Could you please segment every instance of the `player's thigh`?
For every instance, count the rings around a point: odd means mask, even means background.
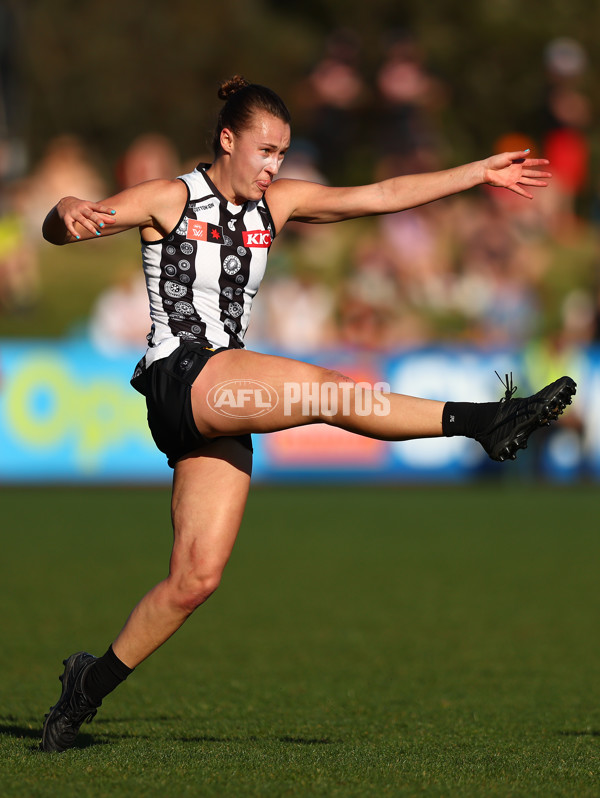
[[[229,558],[242,520],[250,484],[252,457],[251,451],[234,438],[223,437],[211,442],[198,451],[182,458],[175,464],[172,500],[172,513],[174,540],[170,568],[171,575],[178,575],[182,578],[205,579],[218,579]]]
[[[246,432],[267,432],[310,423],[320,420],[315,413],[303,413],[303,403],[294,400],[298,391],[308,392],[313,389],[319,394],[319,387],[325,384],[353,383],[348,377],[336,371],[289,358],[240,350],[228,350],[219,353],[211,358],[196,379],[192,387],[192,406],[195,422],[200,432],[209,436],[217,434],[240,434]]]

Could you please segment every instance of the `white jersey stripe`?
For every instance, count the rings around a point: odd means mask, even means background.
[[[205,173],[207,166],[200,166],[192,172],[181,177],[188,187],[188,200],[176,228],[166,238],[156,242],[142,242],[143,263],[150,303],[150,312],[153,324],[145,359],[146,365],[171,353],[182,339],[194,341],[211,348],[241,348],[250,317],[252,302],[264,275],[270,244],[275,232],[270,214],[264,199],[239,206],[227,202]]]

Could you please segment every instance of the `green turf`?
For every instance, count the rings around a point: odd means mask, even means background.
[[[515,486],[501,482],[477,487],[436,488],[255,488],[242,531],[220,590],[173,639],[106,700],[96,719],[82,730],[79,748],[57,756],[37,751],[42,715],[58,697],[61,659],[81,647],[102,654],[136,599],[164,574],[170,546],[168,495],[163,489],[5,489],[0,491],[3,525],[0,603],[4,634],[0,657],[0,796],[223,796],[227,798],[297,796],[600,796],[600,603],[598,581],[597,487]]]

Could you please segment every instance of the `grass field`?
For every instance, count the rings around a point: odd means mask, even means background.
[[[4,489],[0,491],[3,525],[0,601],[2,619],[0,733],[0,796],[21,798],[87,796],[262,796],[600,796],[600,655],[598,569],[597,487],[516,486],[502,482],[474,487],[432,488],[256,488],[240,536],[220,590],[173,639],[106,700],[96,719],[82,730],[79,748],[54,756],[37,750],[42,717],[58,696],[61,659],[78,649],[102,654],[137,598],[164,574],[170,546],[168,494],[164,489]]]

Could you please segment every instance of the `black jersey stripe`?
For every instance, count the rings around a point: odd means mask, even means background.
[[[181,178],[188,188],[188,200],[176,229],[164,240],[153,245],[143,241],[142,249],[154,328],[150,344],[156,353],[150,356],[150,362],[169,353],[180,339],[189,339],[209,347],[242,348],[253,300],[266,269],[269,243],[262,234],[268,230],[273,238],[272,218],[263,201],[248,201],[240,206],[228,202],[212,185],[204,170],[195,170]]]
[[[266,228],[271,232],[271,238],[273,239],[277,235],[277,231],[273,220],[272,215],[265,196],[263,194],[262,206],[260,203],[257,207],[257,211],[258,210],[262,218]]]
[[[239,334],[241,330],[241,318],[244,312],[244,288],[248,283],[250,272],[251,251],[243,246],[243,240],[242,231],[245,230],[244,219],[246,206],[237,214],[232,214],[228,209],[225,202],[220,204],[220,223],[224,232],[224,242],[221,247],[221,272],[219,280],[219,299],[220,317],[224,330],[229,336],[229,348],[243,348],[244,344]]]

